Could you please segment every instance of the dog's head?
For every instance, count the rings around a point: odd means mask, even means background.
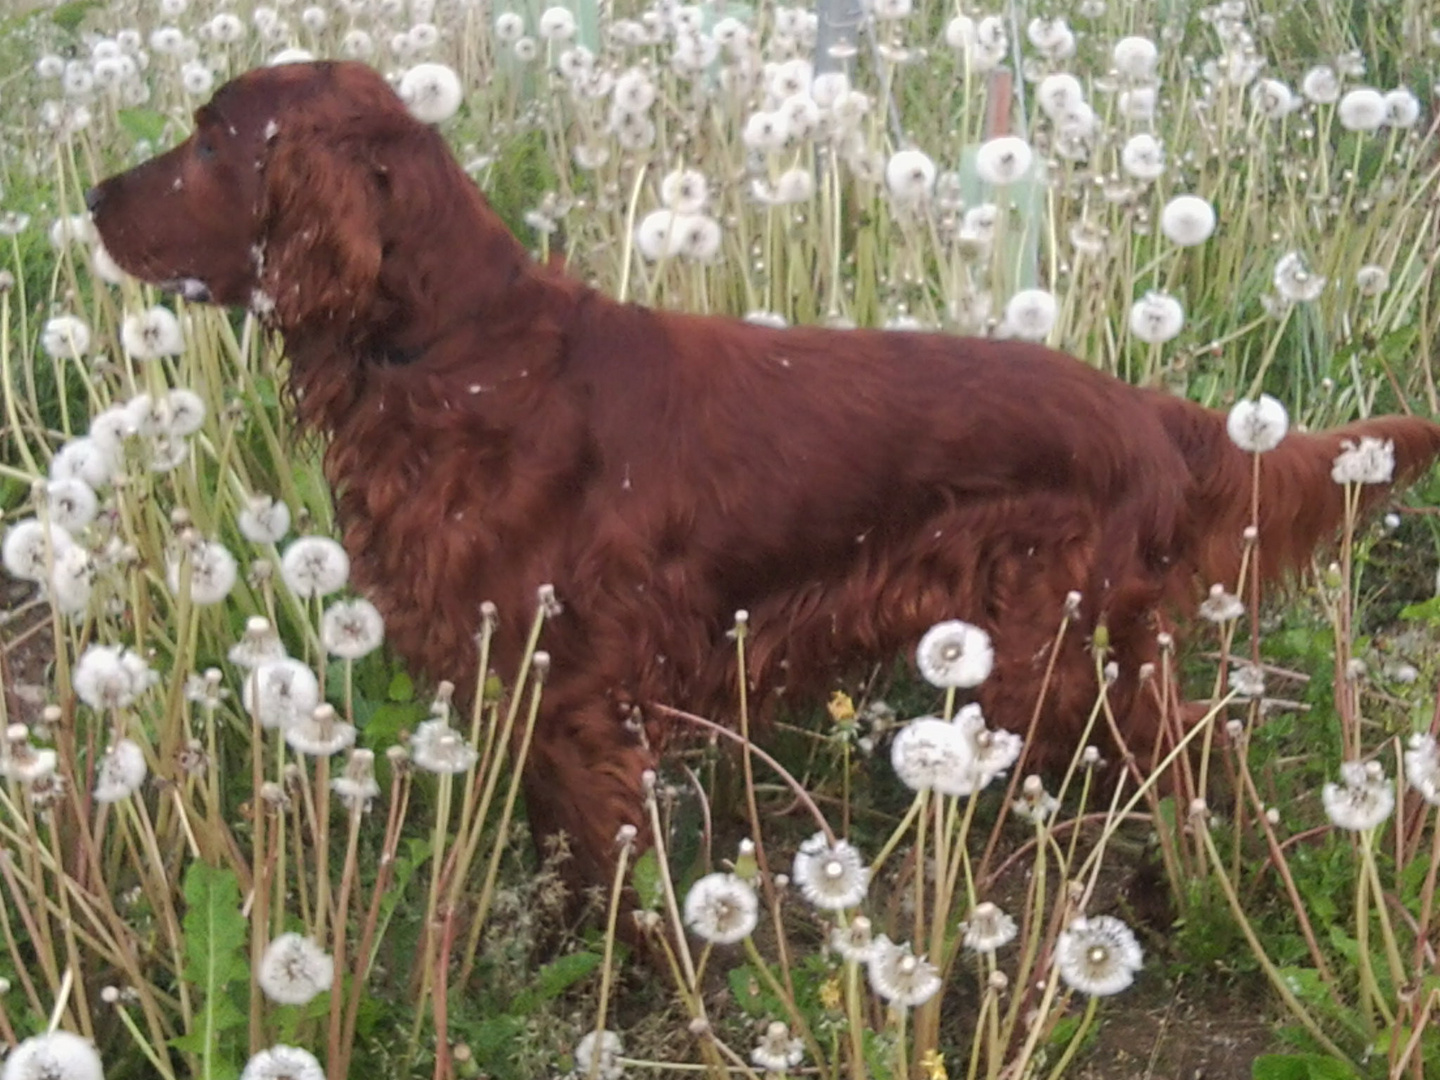
[[[141,279],[169,287],[192,300],[251,307],[268,315],[282,329],[311,326],[327,320],[355,320],[358,313],[374,311],[382,262],[390,247],[447,180],[424,173],[455,166],[437,132],[411,117],[401,100],[375,71],[361,64],[324,62],[276,66],[250,71],[220,88],[209,103],[195,112],[193,134],[173,149],[97,185],[87,196],[101,238],[120,267]],[[403,185],[405,206],[395,192]]]

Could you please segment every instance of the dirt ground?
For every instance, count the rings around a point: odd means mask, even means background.
[[[1188,988],[1143,987],[1108,1007],[1095,1043],[1071,1075],[1078,1080],[1249,1080],[1255,1057],[1281,1051],[1266,1004],[1233,996],[1216,987],[1196,987],[1193,996]]]

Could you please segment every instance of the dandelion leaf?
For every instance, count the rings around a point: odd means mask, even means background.
[[[563,956],[539,968],[532,985],[515,998],[510,1011],[517,1014],[525,1015],[535,1010],[541,1002],[555,998],[591,974],[600,964],[602,956],[596,952],[582,951]]]
[[[71,33],[75,33],[79,25],[91,10],[102,8],[103,4],[98,0],[72,0],[55,7],[50,14],[50,19],[54,24]]]
[[[1326,1056],[1311,1054],[1291,1055],[1264,1055],[1255,1059],[1252,1065],[1251,1080],[1356,1080],[1358,1074],[1346,1063]]]
[[[183,921],[186,966],[184,976],[203,1000],[190,1031],[172,1043],[179,1050],[197,1055],[202,1063],[197,1075],[209,1080],[233,1080],[239,1069],[221,1050],[228,1034],[242,1032],[248,1018],[230,997],[230,986],[248,982],[248,965],[245,953],[247,925],[241,911],[241,895],[235,872],[195,862],[187,871],[184,884],[186,910]]]

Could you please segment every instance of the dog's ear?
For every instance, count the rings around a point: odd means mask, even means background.
[[[348,321],[372,307],[382,260],[382,200],[375,169],[362,139],[325,140],[302,128],[291,135],[281,130],[271,140],[264,167],[265,175],[260,282],[276,323],[282,328],[315,327],[329,321]]]

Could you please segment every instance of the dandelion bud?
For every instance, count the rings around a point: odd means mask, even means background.
[[[386,757],[388,762],[393,769],[402,771],[408,768],[410,763],[410,754],[408,749],[405,745],[395,744],[386,749]]]
[[[636,826],[632,824],[627,823],[620,826],[617,832],[616,839],[617,846],[624,848],[629,848],[634,842],[638,833]]]
[[[1204,820],[1208,815],[1208,805],[1205,799],[1197,797],[1191,801],[1189,809],[1189,814],[1192,819],[1197,820]]]
[[[550,671],[551,665],[551,658],[549,652],[542,650],[537,650],[532,656],[532,668],[536,681],[543,684]]]
[[[663,926],[663,921],[659,913],[653,910],[646,909],[644,910],[636,910],[632,912],[635,925],[641,933],[647,935],[659,932]]]
[[[101,1001],[106,1004],[111,1005],[117,1004],[120,1000],[120,992],[118,988],[112,985],[107,985],[101,989],[100,994]]]
[[[788,888],[791,880],[789,875],[782,873],[774,874],[774,884],[777,890],[781,892]]]
[[[1107,684],[1112,684],[1117,681],[1119,672],[1118,663],[1115,661],[1111,661],[1105,664],[1103,671],[1104,678]]]
[[[1258,530],[1253,524],[1245,528],[1242,533],[1242,538],[1245,543],[1254,543],[1258,538]]]
[[[713,1034],[711,1026],[708,1020],[703,1017],[696,1017],[689,1023],[688,1028],[689,1032],[696,1037],[706,1039],[711,1038]]]
[[[1156,638],[1156,642],[1159,648],[1164,651],[1169,651],[1173,649],[1174,645],[1174,639],[1172,633],[1161,631]]]
[[[1267,822],[1272,826],[1280,824],[1280,813],[1277,808],[1272,806],[1265,809],[1265,817]]]
[[[1039,775],[1031,774],[1024,779],[1022,787],[1022,793],[1028,798],[1035,798],[1044,793],[1044,785],[1043,780]]]
[[[1245,726],[1243,721],[1236,719],[1230,719],[1226,724],[1225,728],[1227,736],[1232,742],[1237,742],[1243,738]]]
[[[1092,637],[1093,648],[1100,653],[1109,650],[1109,639],[1108,628],[1104,623],[1096,624]]]
[[[537,590],[537,600],[543,616],[548,619],[557,616],[563,612],[563,606],[558,599],[553,584],[542,584]]]
[[[480,614],[483,625],[493,628],[498,623],[498,609],[496,604],[491,601],[487,600],[480,604]]]
[[[747,838],[740,841],[739,848],[733,871],[736,877],[748,882],[754,881],[758,876],[758,864],[755,853],[755,845],[752,839]]]
[[[52,704],[44,707],[41,714],[41,722],[44,727],[53,727],[59,723],[63,717],[63,711],[60,706]]]
[[[1138,677],[1141,682],[1147,682],[1154,678],[1155,670],[1155,664],[1152,662],[1147,662],[1140,665],[1138,672]]]
[[[738,609],[734,615],[734,621],[737,628],[748,625],[749,617],[748,609]]]
[[[288,805],[289,799],[283,787],[274,781],[265,781],[260,788],[260,797],[262,802],[273,809],[283,809]]]
[[[652,769],[646,769],[640,774],[641,786],[643,794],[647,797],[654,797],[657,779],[656,772]]]
[[[186,529],[191,525],[192,521],[191,515],[186,508],[177,506],[173,508],[170,514],[170,520],[172,527],[178,531]],[[180,538],[184,540],[185,536]]]
[[[991,972],[987,980],[987,985],[989,990],[995,993],[1003,993],[1008,987],[1009,980],[1007,975],[1002,971],[997,969]]]
[[[1073,618],[1078,615],[1082,597],[1081,591],[1076,590],[1072,590],[1067,593],[1065,601],[1064,610],[1066,617]]]

